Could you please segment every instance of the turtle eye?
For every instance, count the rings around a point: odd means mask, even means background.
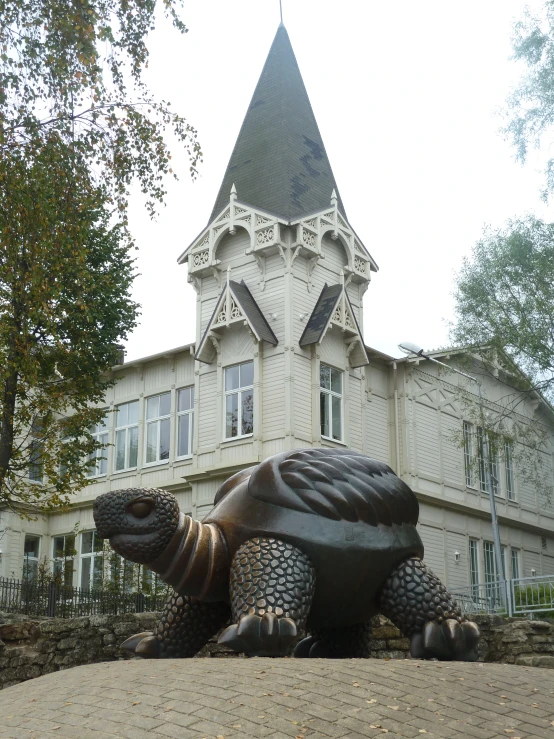
[[[139,518],[144,518],[148,516],[151,512],[155,506],[154,500],[148,499],[143,499],[135,501],[129,506],[128,510],[134,517]]]

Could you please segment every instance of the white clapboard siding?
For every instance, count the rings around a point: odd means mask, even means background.
[[[24,534],[19,530],[10,530],[9,545],[2,549],[7,553],[7,563],[6,577],[12,577],[15,573],[15,577],[19,579],[23,563],[24,547]],[[41,541],[41,549],[44,547],[45,537]],[[42,558],[46,552],[40,551],[39,553]]]
[[[340,328],[336,327],[330,327],[319,347],[319,352],[322,362],[343,371],[347,363],[346,356],[346,348]]]
[[[127,370],[119,371],[115,374],[116,384],[112,391],[112,397],[116,404],[122,399],[138,395],[142,388],[141,374],[137,368],[130,368]]]
[[[390,464],[388,428],[388,419],[387,400],[379,395],[373,394],[365,409],[366,426],[365,433],[366,453],[371,457]]]
[[[446,578],[445,575],[445,559],[444,530],[424,525],[419,525],[418,530],[424,545],[424,560],[428,567],[444,582]]]
[[[294,436],[300,435],[303,439],[311,440],[312,436],[312,394],[318,390],[312,388],[312,359],[295,353],[294,358],[294,383],[293,387],[294,409]]]
[[[251,437],[240,443],[235,442],[227,443],[223,443],[221,447],[221,463],[231,466],[242,465],[246,467],[251,465],[254,458],[254,443]]]
[[[176,492],[175,495],[181,512],[187,515],[190,515],[192,511],[192,490],[185,490],[187,491]]]
[[[210,297],[203,298],[201,302],[201,331],[204,331],[214,312],[221,291],[219,291],[217,295]]]
[[[359,451],[362,451],[362,385],[361,379],[351,374],[348,379],[349,409],[349,426],[348,430],[349,446]]]
[[[170,362],[166,360],[166,361],[149,366],[147,371],[144,374],[144,392],[149,393],[158,390],[162,392],[167,391],[167,387],[172,384],[173,379]]]
[[[547,555],[543,554],[542,557],[543,561],[542,566],[542,574],[546,576],[551,575],[549,576],[554,576],[554,556]]]
[[[213,507],[213,503],[209,503],[207,504],[199,505],[196,509],[196,516],[197,520],[201,520],[209,514]]]
[[[221,397],[216,393],[216,372],[212,371],[205,374],[200,375],[200,393],[198,410],[199,418],[199,446],[203,447],[212,445],[216,443],[216,437],[221,438],[222,430],[216,427],[216,404]]]
[[[263,366],[262,424],[264,437],[284,436],[285,430],[285,411],[286,407],[285,394],[285,354],[277,354],[269,357],[264,357]]]
[[[533,574],[531,571],[533,568],[536,572],[536,575],[543,575],[541,564],[541,555],[537,552],[527,550],[523,550],[523,568],[522,577],[529,577]]]
[[[438,477],[440,473],[440,468],[439,453],[440,455],[439,442],[438,413],[436,409],[418,402],[415,404],[416,420],[415,440],[417,457],[417,474],[421,477],[430,476],[434,478]]]
[[[339,282],[339,277],[341,272],[348,268],[348,258],[344,247],[338,239],[335,241],[327,235],[322,238],[322,252],[325,258],[319,262],[316,269],[320,269],[328,274],[325,278],[331,285],[334,282]]]
[[[445,561],[447,573],[446,583],[449,588],[462,587],[466,585],[469,581],[468,548],[468,537],[463,534],[450,531],[446,531],[446,544]],[[455,552],[459,552],[460,557],[456,562]]]
[[[224,367],[237,363],[251,360],[255,350],[255,342],[248,328],[242,324],[234,324],[225,329],[222,335],[221,346],[221,360]]]
[[[453,485],[460,486],[465,486],[465,481],[463,463],[463,449],[460,444],[461,425],[460,421],[443,412],[441,415],[441,438],[442,458],[444,481]]]
[[[321,290],[314,289],[310,292],[307,291],[305,282],[295,278],[293,282],[292,309],[292,323],[294,334],[294,343],[298,343],[306,327],[306,325],[314,309]]]
[[[245,252],[250,249],[250,237],[247,231],[243,228],[238,228],[235,235],[227,234],[222,238],[217,247],[214,257],[222,263],[222,267],[226,268],[230,262],[233,267],[233,263],[245,261]]]
[[[178,388],[189,386],[194,384],[194,359],[189,353],[187,359],[180,359],[180,361],[176,363],[175,372],[175,381]]]
[[[537,500],[536,491],[533,483],[529,476],[529,472],[524,468],[519,470],[518,469],[517,480],[517,497],[521,505],[530,508],[536,508],[536,502]]]
[[[361,324],[360,313],[360,291],[358,283],[349,283],[347,286],[347,293],[354,310],[355,316],[359,324]]]

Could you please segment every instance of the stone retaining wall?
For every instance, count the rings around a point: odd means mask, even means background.
[[[158,619],[158,614],[146,613],[117,616],[95,616],[72,619],[35,619],[0,614],[0,689],[41,675],[79,665],[116,660],[126,658],[119,646],[128,637],[139,632],[152,630]],[[487,662],[501,662],[532,666],[554,668],[554,622],[529,621],[496,617],[477,617],[481,631],[480,659]],[[403,659],[409,657],[409,642],[385,617],[377,616],[374,620],[372,657],[380,659]],[[199,653],[199,657],[237,657],[236,653],[218,645],[214,639]]]

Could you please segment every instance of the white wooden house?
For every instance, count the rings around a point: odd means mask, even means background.
[[[178,260],[188,266],[188,279],[197,295],[196,343],[112,368],[117,382],[105,398],[106,422],[94,431],[107,448],[91,468],[92,484],[76,495],[70,511],[40,516],[31,522],[0,509],[0,577],[21,577],[24,561],[30,570],[41,557],[53,561],[65,538],[77,531],[74,585],[89,587],[103,565],[94,534],[92,500],[106,491],[132,487],[162,487],[176,493],[183,511],[201,519],[210,509],[217,488],[230,474],[283,450],[315,446],[347,446],[386,462],[416,491],[420,502],[420,529],[428,563],[451,588],[481,581],[494,574],[489,499],[486,486],[472,470],[477,448],[462,444],[463,434],[476,433],[460,395],[459,377],[423,359],[395,359],[370,348],[364,339],[362,299],[378,266],[348,220],[285,28],[279,28],[238,138],[207,226]],[[507,575],[554,574],[554,507],[546,490],[533,485],[509,454],[496,462],[498,512]],[[518,412],[549,430],[542,456],[549,482],[553,477],[554,430],[552,409],[541,399],[523,402]],[[503,380],[483,374],[485,401],[493,405],[503,396]],[[442,361],[455,364],[460,355],[441,353]]]

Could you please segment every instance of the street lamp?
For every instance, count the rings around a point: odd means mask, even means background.
[[[507,595],[504,576],[497,514],[495,496],[493,488],[490,461],[488,434],[483,430],[482,437],[483,463],[485,470],[485,482],[489,495],[493,533],[495,556],[497,569],[501,592]],[[404,341],[397,346],[406,355],[423,358],[444,367],[453,372],[471,380],[477,384],[480,416],[484,419],[484,408],[481,383],[479,379],[452,366],[439,361],[425,353],[424,349],[413,343]],[[494,482],[498,484],[496,477]]]

